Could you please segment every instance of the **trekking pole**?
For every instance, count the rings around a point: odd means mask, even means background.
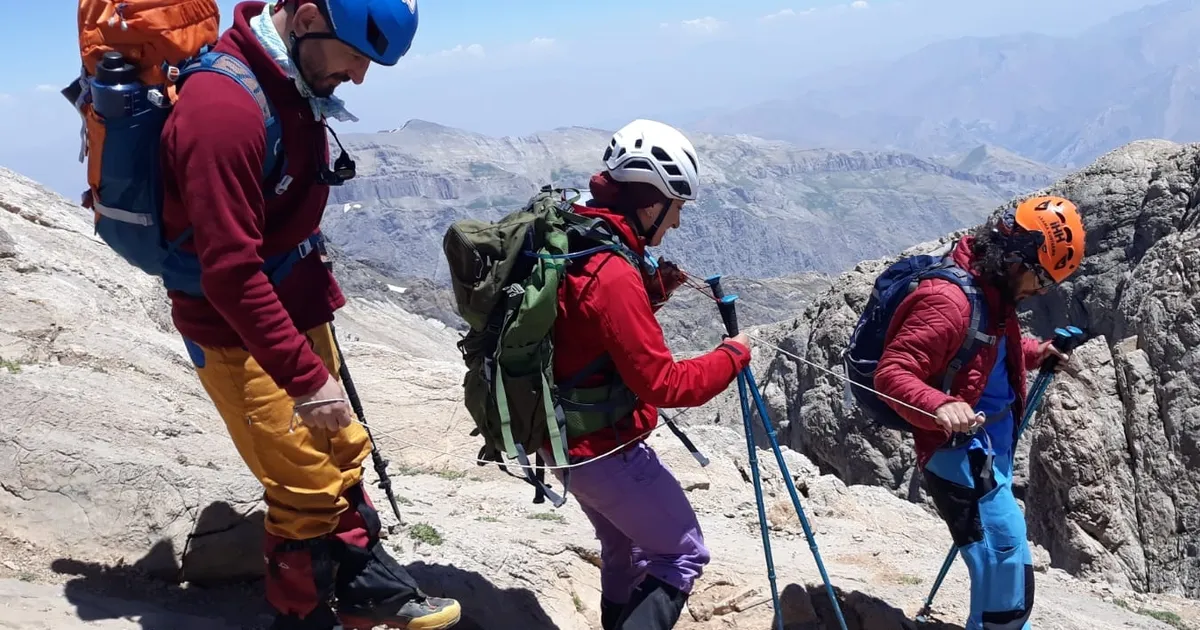
[[[385,491],[387,499],[399,525],[404,526],[404,521],[399,510],[396,498],[392,489],[391,480],[386,470],[389,462],[382,457],[369,426],[366,420],[362,405],[344,358],[340,345],[337,340],[333,322],[330,327],[339,364],[339,376],[352,408],[358,419],[366,431],[371,445],[371,456],[374,469],[378,478],[377,486]]]
[[[1017,443],[1040,405],[1041,400],[1054,378],[1060,358],[1052,355],[1042,364],[1030,390],[1030,397],[1014,440],[1013,449],[1015,453]],[[917,623],[928,623],[933,601],[958,553],[958,548],[952,544],[935,581],[922,607],[914,618]],[[1055,333],[1054,346],[1065,354],[1072,352],[1083,340],[1084,332],[1075,326],[1069,326],[1065,328],[1056,328]]]
[[[364,411],[338,341],[334,324],[329,322],[330,330],[339,365],[339,377],[356,416],[366,432],[371,445],[371,457],[378,480],[376,485],[383,490],[399,525],[403,527],[404,523],[392,488],[391,479],[386,470],[389,463],[380,453],[372,432],[366,420]],[[326,269],[333,274],[333,263],[321,246],[321,260]]]
[[[683,431],[677,425],[675,419],[671,418],[660,409],[658,413],[663,419],[670,430],[681,442],[693,457],[697,460],[701,467],[707,467],[711,461],[702,453],[699,450]]]
[[[1072,352],[1084,341],[1084,331],[1074,326],[1068,326],[1064,328],[1059,328],[1055,330],[1056,337],[1053,345],[1065,354]],[[1048,389],[1056,374],[1056,369],[1061,360],[1058,356],[1051,356],[1043,364],[1036,379],[1041,381],[1040,388],[1034,392],[1039,403],[1044,394]],[[1018,429],[1014,443],[1014,449],[1035,413],[1027,410]]]
[[[738,387],[749,458],[754,480],[760,525],[778,629],[783,630],[783,613],[780,605],[757,461],[757,449],[754,442],[750,405],[747,394],[748,389],[772,448],[777,463],[818,568],[841,630],[847,630],[846,622],[819,552],[814,533],[803,510],[791,475],[783,456],[772,424],[751,369],[749,365],[737,374]],[[705,279],[718,303],[718,307],[729,336],[735,336],[739,333],[736,313],[737,295],[725,295],[720,285],[720,275],[715,275]]]

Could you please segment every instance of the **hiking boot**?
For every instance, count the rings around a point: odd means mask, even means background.
[[[371,630],[379,625],[398,630],[442,630],[451,628],[461,620],[461,608],[457,600],[446,598],[426,597],[422,599],[409,600],[399,605],[385,601],[369,608],[357,608],[343,607],[338,613],[345,630]]]
[[[674,627],[681,614],[689,595],[672,586],[665,583],[652,576],[647,576],[633,592],[630,601],[615,626],[616,630],[669,630]]]

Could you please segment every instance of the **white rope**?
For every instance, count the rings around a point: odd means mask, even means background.
[[[579,463],[558,465],[541,465],[531,464],[526,467],[513,460],[507,460],[500,462],[473,457],[433,448],[426,445],[415,443],[395,436],[394,434],[408,429],[403,428],[381,433],[375,432],[378,437],[385,437],[405,445],[429,452],[480,465],[490,465],[512,467],[523,470],[527,468],[533,470],[562,470],[578,468],[614,455],[628,446],[632,445],[658,431],[664,425],[660,424],[654,428],[645,432],[623,443],[604,453]]]
[[[807,365],[834,377],[846,383],[866,390],[878,396],[892,401],[898,404],[936,420],[939,418],[936,415],[911,405],[854,381],[825,367],[821,366],[798,355],[787,351],[759,337],[746,333],[748,337],[757,341],[775,350],[779,353],[797,360]]]
[[[385,437],[405,445],[428,452],[479,465],[511,466],[523,470],[565,470],[577,468],[599,461],[616,454],[627,447],[648,437],[663,427],[661,423],[655,428],[645,432],[623,443],[604,453],[574,464],[536,465],[523,466],[518,462],[507,459],[502,452],[503,461],[499,462],[477,458],[435,448],[400,438],[395,434],[408,429],[402,428],[375,434],[381,437]],[[784,349],[760,337],[746,333],[748,337],[781,354],[787,356],[854,386],[859,387],[881,397],[936,420],[937,416],[866,386],[857,383],[844,376]]]

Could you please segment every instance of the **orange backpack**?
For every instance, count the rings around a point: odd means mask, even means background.
[[[177,247],[192,235],[190,229],[169,243],[162,232],[162,187],[160,163],[160,136],[166,121],[180,94],[184,78],[195,72],[218,72],[241,84],[256,100],[266,123],[268,147],[264,177],[273,171],[282,151],[281,126],[253,72],[238,58],[209,50],[219,39],[219,9],[215,0],[79,0],[78,29],[82,68],[80,77],[62,92],[83,117],[83,139],[79,159],[87,163],[88,190],[84,194],[83,205],[94,210],[96,233],[118,254],[142,271],[162,278],[167,288],[201,296],[199,259]]]
[[[174,101],[176,93],[167,70],[194,56],[205,46],[216,44],[219,32],[219,9],[215,0],[79,0],[78,31],[82,65],[81,82],[94,77],[104,54],[114,50],[136,69],[138,81],[148,87],[157,87],[170,104]],[[77,104],[86,126],[83,153],[88,159],[88,185],[93,198],[100,184],[102,147],[105,143],[105,126],[90,101]],[[89,86],[82,86],[85,94],[90,94]]]

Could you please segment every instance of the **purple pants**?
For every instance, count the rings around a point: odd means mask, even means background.
[[[622,604],[629,602],[632,591],[646,573],[689,594],[710,558],[697,518],[681,486],[649,446],[642,442],[624,451],[570,470],[568,492],[574,496],[593,525],[601,547],[601,576],[602,596],[613,603]],[[561,483],[563,470],[555,469],[554,473]]]

